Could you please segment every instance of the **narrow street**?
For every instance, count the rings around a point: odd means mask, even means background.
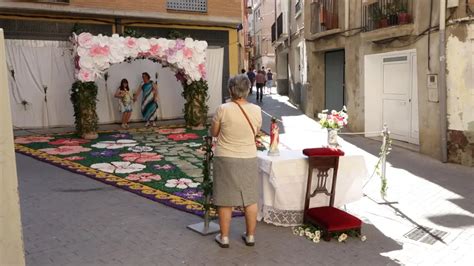
[[[116,188],[35,160],[26,156],[17,154],[17,159],[26,260],[28,265],[262,265],[386,265],[406,264],[446,265],[454,261],[459,265],[468,265],[473,258],[470,252],[474,235],[474,219],[472,215],[474,200],[472,181],[474,173],[472,168],[442,163],[417,153],[394,146],[388,160],[388,196],[398,204],[380,205],[373,201],[378,198],[379,180],[377,176],[371,177],[364,189],[365,197],[358,201],[345,206],[346,210],[364,219],[363,234],[367,236],[367,241],[363,242],[356,238],[351,238],[345,243],[329,242],[313,243],[301,237],[294,236],[290,228],[273,226],[260,222],[258,226],[257,245],[253,248],[246,247],[239,238],[244,229],[243,218],[234,218],[231,236],[231,248],[227,250],[218,248],[211,236],[201,236],[187,229],[187,225],[200,221],[199,217],[176,210]],[[303,115],[287,101],[287,97],[274,94],[263,98],[262,110],[283,120],[281,138],[283,144],[291,148],[309,146],[312,138],[317,139],[322,137],[315,122]],[[370,173],[373,169],[380,142],[357,136],[343,136],[342,146],[353,145],[364,155]],[[404,235],[417,226],[425,226],[447,232],[443,239],[431,245],[407,239]],[[264,129],[269,127],[269,117],[264,115]]]

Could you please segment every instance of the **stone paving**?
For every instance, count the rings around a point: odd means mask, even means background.
[[[346,205],[346,209],[364,219],[363,234],[367,236],[366,242],[351,237],[345,244],[334,241],[315,244],[292,234],[290,228],[278,227],[262,223],[258,224],[257,246],[247,248],[239,238],[244,229],[244,218],[234,218],[232,226],[230,249],[221,249],[213,242],[213,236],[201,236],[187,229],[186,226],[200,221],[199,217],[176,210],[127,192],[18,154],[17,159],[24,239],[27,265],[394,265],[398,264],[415,265],[472,265],[474,240],[474,169],[450,164],[444,164],[423,155],[400,148],[395,147],[390,155],[388,168],[389,198],[399,204],[385,205],[378,204],[378,176],[371,178],[364,189],[366,196],[357,202]],[[304,116],[288,102],[286,97],[271,95],[265,97],[262,106],[265,111],[283,119],[281,141],[291,148],[300,148],[315,131],[315,122]],[[368,169],[373,169],[381,142],[357,136],[344,136],[343,145],[353,145],[359,147],[367,162]],[[448,232],[443,241],[430,245],[407,239],[403,236],[418,225]],[[269,128],[269,117],[265,115],[263,128]]]

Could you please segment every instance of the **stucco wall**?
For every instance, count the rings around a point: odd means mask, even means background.
[[[308,65],[308,78],[309,82],[308,93],[311,102],[307,104],[305,112],[310,115],[319,112],[324,108],[324,52],[332,50],[345,49],[345,98],[350,118],[350,122],[348,128],[352,131],[365,131],[365,114],[364,105],[365,99],[364,90],[364,59],[365,55],[415,49],[417,54],[419,127],[420,135],[420,152],[440,159],[439,103],[435,101],[430,101],[427,86],[427,74],[431,73],[438,74],[439,70],[438,48],[439,44],[438,33],[432,32],[430,38],[430,60],[428,68],[428,36],[424,34],[429,26],[429,14],[430,10],[428,1],[415,1],[414,23],[409,25],[381,29],[365,33],[354,31],[334,34],[317,38],[313,41],[307,41]],[[357,29],[361,24],[361,2],[355,1],[350,1],[349,12],[349,29]],[[432,25],[437,25],[439,0],[433,0]],[[310,25],[310,11],[308,7],[310,1],[306,1],[307,6],[305,10],[305,25]],[[307,27],[305,37],[310,37]],[[400,35],[400,31],[405,33]]]
[[[13,139],[13,133],[8,93],[7,74],[5,51],[3,35],[3,30],[0,28],[0,126],[0,178],[1,182],[0,189],[0,265],[25,265],[23,246],[18,187]]]
[[[474,50],[473,44],[474,38],[474,25],[461,24],[447,28],[446,60],[447,58],[447,75],[446,80],[448,97],[447,101],[448,115],[448,157],[449,161],[471,166],[474,166],[474,76],[473,62]]]

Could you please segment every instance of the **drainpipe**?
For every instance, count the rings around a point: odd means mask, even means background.
[[[446,24],[446,0],[440,0],[440,4],[439,41],[439,60],[440,64],[439,81],[440,116],[441,144],[441,162],[447,162],[447,99],[446,76],[446,48],[445,44],[446,34],[445,30]]]

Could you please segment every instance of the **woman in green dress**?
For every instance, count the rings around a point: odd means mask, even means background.
[[[150,75],[145,71],[142,75],[143,83],[140,89],[138,89],[134,96],[134,101],[136,101],[139,95],[143,92],[142,100],[141,105],[141,110],[143,118],[146,122],[145,126],[147,127],[151,124],[152,126],[156,126],[155,121],[157,120],[158,104],[158,91],[157,84],[151,80]]]

